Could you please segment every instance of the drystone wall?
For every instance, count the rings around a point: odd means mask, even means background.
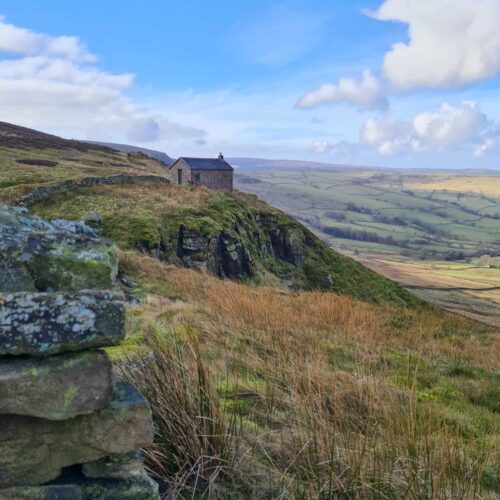
[[[116,174],[116,175],[97,177],[89,177],[78,180],[69,180],[47,186],[42,186],[36,189],[27,195],[18,200],[17,205],[29,207],[31,205],[49,199],[54,196],[63,193],[69,192],[84,187],[89,187],[103,185],[121,185],[145,183],[167,184],[171,183],[168,179],[160,176],[148,175]]]
[[[125,299],[121,292],[112,291],[117,271],[116,250],[112,244],[100,240],[92,228],[75,222],[56,221],[52,224],[30,215],[26,209],[0,206],[0,498],[14,500],[151,500],[159,498],[157,485],[145,472],[137,450],[150,445],[153,439],[153,425],[149,404],[133,386],[114,380],[111,361],[101,348],[118,344],[125,335]]]

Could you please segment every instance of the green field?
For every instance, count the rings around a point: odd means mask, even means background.
[[[434,259],[457,260],[477,257],[485,254],[494,255],[500,252],[500,190],[497,194],[496,179],[500,180],[500,176],[487,175],[485,180],[479,175],[467,177],[462,174],[440,174],[375,170],[350,170],[274,169],[273,171],[263,170],[247,170],[237,176],[237,185],[239,189],[257,194],[264,199],[290,213],[313,229],[332,245],[344,250],[408,256],[417,259]],[[484,194],[485,185],[491,185],[488,194]],[[446,188],[446,178],[449,182],[450,190]],[[463,191],[456,190],[463,184]]]

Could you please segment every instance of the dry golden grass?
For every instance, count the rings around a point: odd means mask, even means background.
[[[281,332],[283,337],[288,339],[292,335],[299,335],[302,339],[314,339],[314,344],[322,348],[321,343],[339,341],[351,343],[372,353],[374,349],[397,348],[416,349],[426,356],[446,356],[453,360],[469,361],[486,369],[494,369],[500,366],[500,340],[494,328],[481,328],[476,336],[470,320],[449,314],[444,314],[431,308],[420,311],[372,305],[344,296],[319,292],[309,292],[293,294],[267,287],[251,287],[241,284],[219,280],[198,272],[163,265],[155,259],[132,252],[122,252],[120,259],[124,269],[143,279],[155,278],[168,284],[175,296],[195,304],[202,305],[214,320],[218,329],[234,331],[250,329],[257,333]],[[445,337],[441,332],[454,330],[464,333],[461,337]],[[491,332],[491,336],[485,335],[484,331]],[[465,341],[468,347],[464,352]]]
[[[164,496],[180,490],[227,498],[430,498],[494,498],[494,493],[480,487],[486,470],[490,476],[498,464],[498,418],[473,408],[452,405],[454,399],[496,397],[488,375],[499,367],[500,345],[496,330],[428,308],[418,311],[369,305],[346,297],[314,292],[298,294],[220,281],[200,273],[174,268],[133,252],[121,253],[121,270],[157,293],[148,295],[130,317],[130,331],[150,339],[172,339],[167,349],[152,341],[138,353],[153,350],[156,369],[164,365],[165,379],[151,377],[151,367],[129,375],[145,386],[154,382],[153,399],[162,401],[162,386],[175,383],[169,366],[183,364],[194,379],[184,388],[199,405],[200,386],[209,377],[216,394],[207,385],[202,395],[210,394],[208,407],[219,437],[231,435],[229,452],[228,441],[206,453],[207,431],[196,431],[202,444],[181,467],[168,460],[159,467],[155,460],[149,463],[159,477],[176,470],[182,477],[176,484],[166,483]],[[442,371],[466,368],[485,371],[484,379],[464,383],[464,395],[454,379],[441,376]],[[167,419],[169,425],[162,425],[160,454],[169,440],[179,440],[169,418],[178,413],[165,406],[155,410],[156,420]],[[196,362],[179,360],[178,348],[183,352],[196,352]],[[207,488],[200,487],[200,483],[186,477],[186,470],[195,471]],[[209,467],[200,472],[200,464],[217,464],[213,476]],[[241,426],[234,425],[235,414]],[[181,370],[181,381],[187,373]]]
[[[134,207],[142,211],[146,209],[152,213],[158,213],[158,217],[164,215],[167,210],[172,209],[182,209],[183,207],[198,208],[202,207],[213,193],[202,187],[197,189],[183,188],[166,184],[155,185],[153,190],[151,184],[145,183],[146,184],[115,186],[97,186],[86,189],[87,195],[96,195],[101,197],[105,200],[109,198],[119,199],[119,203],[118,208],[123,207]]]

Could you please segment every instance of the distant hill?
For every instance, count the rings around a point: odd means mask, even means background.
[[[0,122],[0,146],[9,148],[42,149],[55,149],[64,150],[71,149],[83,152],[92,151],[97,151],[110,152],[110,148],[103,145],[65,139],[28,128],[4,122]]]
[[[85,141],[85,143],[97,145],[111,148],[118,151],[125,152],[139,152],[145,154],[150,157],[162,162],[170,166],[176,160],[172,158],[165,153],[160,151],[124,144],[112,143],[93,141]]]
[[[322,162],[302,160],[294,160],[278,159],[278,160],[259,158],[240,157],[234,157],[227,160],[233,167],[238,167],[244,170],[268,170],[274,168],[299,169],[307,168],[314,169],[318,169],[335,170],[339,169],[343,170],[348,169],[358,169],[363,170],[380,168],[378,167],[371,167],[358,165],[326,163]]]

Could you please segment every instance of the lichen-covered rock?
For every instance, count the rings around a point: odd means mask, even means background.
[[[141,475],[123,479],[88,479],[76,478],[59,481],[55,484],[39,486],[18,487],[0,490],[0,499],[5,500],[155,500],[159,500],[158,485],[143,472]]]
[[[93,461],[109,455],[124,453],[145,447],[152,443],[153,433],[151,414],[148,403],[136,389],[126,384],[119,384],[116,389],[114,399],[105,407],[90,414],[63,421],[55,421],[19,416],[0,416],[0,488],[7,488],[15,486],[35,486],[55,479],[60,475],[62,468],[81,463]],[[129,498],[127,497],[101,497],[105,498]]]
[[[111,362],[103,351],[89,351],[80,353],[63,354],[49,358],[5,358],[0,361],[0,414],[21,415],[36,417],[52,420],[63,420],[90,413],[105,406],[111,401],[113,393],[112,368]]]
[[[85,476],[89,478],[124,479],[136,476],[140,476],[144,474],[144,469],[140,453],[137,451],[129,453],[109,456],[96,461],[86,463],[82,465],[82,471]]]
[[[24,208],[13,208],[0,204],[0,292],[35,291],[74,291],[80,289],[97,288],[101,289],[110,288],[116,279],[118,263],[116,248],[112,243],[98,238],[94,229],[84,224],[60,220],[49,222],[31,214]]]
[[[93,290],[69,294],[35,293],[19,293],[0,295],[0,355],[27,355],[46,356],[64,352],[115,345],[123,339],[125,328],[125,306],[123,293]]]

